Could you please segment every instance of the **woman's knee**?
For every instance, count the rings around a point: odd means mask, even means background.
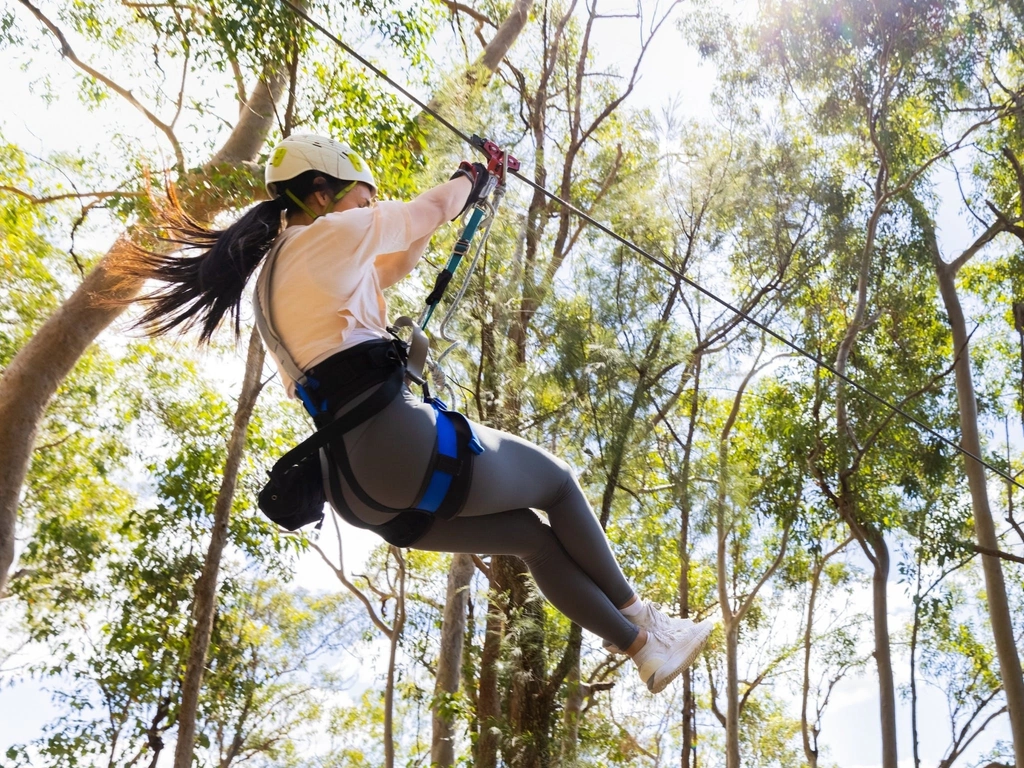
[[[575,493],[583,494],[574,471],[570,465],[561,458],[553,456],[554,468],[557,474],[558,482],[557,490],[552,505],[556,505]]]
[[[547,562],[554,557],[561,556],[564,550],[556,535],[548,524],[543,521],[536,513],[529,509],[517,510],[513,513],[515,523],[525,540],[525,544],[521,557],[530,565]]]

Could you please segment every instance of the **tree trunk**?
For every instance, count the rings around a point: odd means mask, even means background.
[[[880,717],[882,748],[882,768],[897,768],[897,740],[895,690],[888,625],[887,600],[887,583],[889,571],[889,555],[887,545],[881,533],[870,530],[867,537],[875,559],[872,585],[873,607],[873,623],[875,647],[874,655],[878,674],[880,703]]]
[[[918,719],[917,661],[917,649],[921,623],[922,580],[923,560],[921,553],[916,558],[915,567],[916,590],[913,598],[914,612],[909,647],[910,697],[911,719],[911,734],[913,753],[913,762],[914,768],[920,768],[921,764],[919,749],[920,745]]]
[[[20,495],[41,419],[55,391],[90,344],[125,308],[120,302],[131,298],[141,289],[142,281],[126,280],[115,273],[117,265],[130,246],[132,231],[122,234],[69,298],[61,305],[11,361],[0,380],[0,594],[4,593],[14,557],[14,539]],[[207,220],[237,201],[211,197],[202,191],[221,193],[209,183],[209,171],[221,165],[239,166],[255,160],[273,123],[274,105],[283,88],[284,78],[275,77],[256,86],[234,129],[224,145],[199,173],[189,174],[182,182],[183,198],[196,218]]]
[[[717,585],[726,639],[727,669],[726,694],[726,768],[740,768],[739,729],[740,704],[738,689],[739,684],[738,661],[738,635],[740,623],[752,604],[760,588],[779,565],[788,541],[788,528],[777,558],[763,575],[755,588],[745,597],[736,596],[738,604],[734,611],[728,593],[727,539],[732,531],[732,523],[726,521],[727,490],[729,486],[729,456],[731,431],[738,417],[745,389],[756,372],[760,353],[736,392],[731,409],[719,436],[718,463],[718,480],[715,506],[717,541],[716,566],[718,581]],[[734,572],[738,565],[734,563]]]
[[[469,587],[475,568],[472,555],[454,554],[450,567],[441,632],[441,640],[436,673],[432,724],[431,765],[440,768],[448,768],[454,764],[453,716],[449,706],[450,698],[458,692],[461,672]]]
[[[738,621],[734,620],[726,626],[726,653],[727,671],[726,694],[727,703],[726,716],[726,768],[740,768],[739,731],[739,725],[738,660]]]
[[[514,557],[495,558],[497,567],[505,570],[502,580],[509,588],[508,620],[516,623],[517,651],[513,658],[512,675],[508,706],[509,746],[503,751],[510,768],[549,768],[549,727],[550,712],[547,706],[546,687],[544,614],[542,601],[533,591],[528,569],[521,559]]]
[[[695,702],[693,690],[693,684],[692,669],[686,669],[683,674],[682,730],[682,738],[680,762],[682,768],[689,768],[696,763],[695,756],[695,741],[696,737],[695,726]]]
[[[678,589],[680,616],[687,619],[690,613],[689,608],[690,587],[689,576],[690,553],[689,544],[689,525],[691,517],[692,503],[690,489],[692,448],[700,401],[700,380],[702,365],[702,356],[698,354],[693,361],[693,379],[686,441],[683,446],[683,461],[678,493],[680,504],[680,534],[678,547],[680,566]],[[683,672],[682,737],[680,761],[681,768],[691,768],[691,763],[695,762],[695,700],[693,692],[692,666]]]
[[[578,759],[579,724],[585,699],[584,688],[580,678],[580,666],[578,662],[572,667],[567,677],[568,687],[568,694],[564,705],[563,722],[563,731],[560,755],[560,768],[576,768]]]
[[[1005,690],[1014,747],[1016,768],[1024,768],[1024,684],[1000,558],[982,554],[981,563],[985,579],[990,618],[1003,685]],[[967,451],[979,457],[983,454],[979,432],[977,407],[968,345],[969,337],[955,284],[955,271],[941,262],[935,253],[934,259],[941,295],[945,305],[953,339],[955,377],[961,428],[961,445]],[[989,501],[984,467],[976,461],[965,457],[965,466],[971,498],[975,530],[979,545],[992,550],[998,549],[998,540]]]
[[[719,471],[717,495],[715,503],[717,548],[716,557],[717,587],[726,641],[726,768],[740,768],[739,727],[738,661],[738,639],[739,611],[733,611],[728,589],[727,539],[729,535],[725,512],[728,457],[728,433],[734,420],[739,399],[738,395],[726,426],[720,439],[719,454]]]
[[[498,667],[501,645],[504,633],[504,612],[501,582],[496,569],[498,557],[491,559],[492,574],[483,648],[481,653],[477,716],[479,724],[479,732],[476,744],[474,765],[478,768],[496,768],[498,751],[501,741],[501,700],[498,688]]]
[[[398,575],[399,591],[395,608],[395,616],[389,638],[389,658],[385,692],[384,715],[384,734],[385,768],[395,768],[395,743],[393,729],[394,704],[397,650],[404,626],[405,618],[405,580],[406,576],[405,563],[400,549],[391,545],[391,554],[395,557],[399,571]]]
[[[812,574],[811,590],[808,601],[806,622],[804,630],[803,645],[804,651],[801,714],[801,729],[803,749],[809,768],[817,768],[818,750],[816,740],[812,743],[811,727],[808,717],[808,707],[810,692],[810,674],[814,611],[824,562],[817,563]]]
[[[489,81],[508,53],[529,20],[529,13],[533,6],[535,0],[516,0],[508,15],[499,26],[494,36],[481,53],[465,73],[465,81],[471,90],[483,88]],[[416,117],[417,126],[423,131],[435,125],[425,110]],[[431,111],[439,112],[443,105],[439,96],[435,95],[426,105]],[[422,142],[417,138],[411,142],[413,150],[418,153],[424,149]]]
[[[192,767],[199,693],[214,622],[218,573],[224,547],[227,541],[229,516],[234,498],[239,468],[244,450],[250,418],[257,398],[262,386],[260,382],[265,352],[255,327],[250,336],[244,377],[230,437],[221,485],[215,502],[213,528],[202,572],[196,584],[193,606],[193,624],[189,657],[182,686],[182,699],[178,719],[178,731],[175,751],[174,768],[188,768]]]

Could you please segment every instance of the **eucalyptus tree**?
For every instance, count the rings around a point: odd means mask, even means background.
[[[981,556],[990,616],[1000,669],[1004,681],[1018,765],[1024,761],[1024,718],[1020,713],[1024,706],[1024,687],[1015,629],[998,551],[1000,546],[989,500],[986,468],[972,458],[966,458],[965,467],[971,495],[974,526],[979,545],[989,552]],[[970,355],[970,336],[955,281],[957,272],[985,245],[998,233],[1007,229],[1015,222],[1024,222],[1024,209],[1008,216],[998,211],[998,219],[970,246],[951,262],[945,260],[938,245],[933,220],[919,199],[908,193],[916,220],[923,232],[938,280],[951,331],[962,447],[976,458],[984,455],[980,436],[978,408]],[[1024,194],[1024,174],[1020,174],[1020,190]]]
[[[865,617],[855,614],[838,600],[844,596],[848,601],[855,584],[855,574],[840,558],[850,548],[851,535],[840,541],[826,534],[816,539],[809,549],[810,562],[789,568],[790,573],[799,569],[807,588],[806,608],[802,636],[802,678],[800,686],[801,712],[800,716],[801,740],[805,758],[810,768],[817,768],[822,755],[821,738],[824,714],[836,686],[849,674],[864,666],[868,659],[858,652],[857,639]],[[827,621],[822,621],[822,608],[827,605]]]
[[[783,365],[757,386],[748,429],[760,438],[753,446],[761,463],[756,473],[762,489],[761,507],[781,511],[788,509],[796,524],[792,530],[793,544],[778,577],[796,603],[788,609],[803,615],[798,654],[802,657],[798,676],[800,697],[800,735],[805,761],[813,768],[823,759],[822,720],[836,686],[851,673],[865,665],[867,658],[857,644],[867,618],[851,609],[850,598],[862,580],[861,573],[847,560],[853,537],[846,533],[844,523],[830,514],[827,505],[808,491],[808,470],[797,457],[808,454],[815,438],[813,429],[792,416],[805,407],[799,403],[800,375],[792,365]]]
[[[237,24],[224,29],[217,17],[192,14],[192,24],[186,24],[179,10],[176,24],[161,27],[152,16],[124,7],[59,8],[45,11],[25,0],[15,30],[21,35],[40,33],[56,40],[67,63],[76,68],[89,86],[84,92],[100,100],[108,93],[145,116],[174,156],[172,169],[194,215],[207,220],[229,203],[232,191],[250,199],[256,185],[237,170],[254,161],[273,124],[273,104],[284,90],[285,78],[262,55],[264,49],[246,50],[244,35]],[[130,233],[124,233],[70,295],[9,363],[0,382],[0,580],[1,589],[14,558],[14,535],[19,494],[42,416],[57,387],[92,341],[124,308],[117,300],[131,298],[141,285],[125,284],[111,269],[130,248]],[[247,67],[250,77],[249,91],[241,91],[242,102],[231,131],[205,164],[188,175],[191,164],[174,128],[186,106],[184,98],[187,76],[212,58],[225,72],[233,67],[243,82],[242,67]],[[90,47],[113,48],[122,63],[136,57],[134,88],[130,90],[115,79],[133,70],[131,63],[119,74],[105,72],[94,65],[94,55],[83,52]],[[161,75],[162,70],[149,64],[154,54],[181,67],[182,79],[171,85]],[[226,176],[217,186],[207,183],[207,178],[219,171]],[[107,306],[96,301],[97,296],[112,300]],[[278,18],[278,34],[284,22]],[[139,76],[148,73],[148,82]]]
[[[719,112],[720,127],[688,126],[670,136],[672,150],[664,163],[667,185],[665,196],[672,220],[673,254],[660,256],[677,270],[723,296],[741,312],[729,309],[690,288],[683,289],[680,304],[685,342],[673,351],[683,362],[654,394],[655,408],[650,423],[659,429],[666,494],[679,513],[677,598],[682,616],[703,612],[716,597],[706,594],[694,599],[691,589],[691,552],[707,487],[717,475],[719,444],[705,410],[710,398],[706,388],[736,379],[735,360],[754,353],[748,318],[770,323],[814,268],[821,255],[813,246],[813,233],[820,227],[823,187],[814,175],[814,154],[800,134],[783,125],[762,125],[738,106],[741,101],[725,100]],[[681,761],[685,767],[693,758],[695,710],[691,673],[685,673]]]
[[[1024,242],[1024,173],[1019,156],[1021,132],[1019,104],[1024,85],[1020,70],[1024,52],[1020,39],[1023,18],[983,4],[971,5],[967,29],[976,48],[971,60],[973,67],[960,75],[960,85],[951,98],[943,91],[933,95],[927,106],[935,131],[949,127],[964,133],[979,131],[980,156],[975,161],[972,195],[985,199],[986,213],[976,212],[972,196],[964,199],[976,222],[976,238],[958,253],[945,253],[936,234],[935,217],[928,202],[927,191],[918,185],[907,189],[905,197],[914,225],[918,227],[937,281],[950,333],[962,448],[974,457],[984,457],[978,389],[986,389],[984,373],[972,361],[972,341],[962,295],[968,291],[961,273],[970,271],[968,265],[984,259],[999,264],[999,245],[1011,240],[1004,233],[1017,237],[1017,251]],[[977,548],[980,553],[990,619],[1012,727],[1017,766],[1024,764],[1024,687],[1017,634],[1000,557],[1000,537],[993,514],[986,468],[978,461],[965,456],[964,469],[967,476]],[[1010,304],[1019,294],[1019,287],[1010,280],[998,280],[998,304],[1006,315],[1012,314]],[[968,120],[960,116],[965,113],[975,115]],[[983,275],[988,269],[978,265]]]
[[[200,575],[195,584],[192,605],[192,619],[188,642],[189,652],[183,680],[175,750],[175,768],[189,768],[192,762],[195,740],[196,719],[202,682],[217,608],[218,579],[225,548],[228,542],[230,519],[250,420],[263,384],[261,379],[265,354],[262,342],[255,328],[250,333],[244,376],[233,418],[220,482],[213,508],[211,533]]]
[[[730,454],[733,432],[740,414],[746,389],[752,379],[762,368],[763,345],[749,370],[739,385],[717,437],[716,494],[713,502],[716,536],[716,566],[719,609],[722,613],[726,644],[726,681],[725,692],[726,768],[740,768],[740,719],[742,706],[746,704],[757,685],[792,653],[794,649],[783,646],[754,677],[740,697],[738,645],[741,625],[751,610],[757,605],[759,593],[771,579],[785,559],[798,506],[795,499],[786,499],[778,492],[771,494],[772,506],[771,515],[778,520],[777,529],[758,534],[756,524],[739,510],[752,506],[758,489],[733,476],[745,473]],[[766,555],[754,548],[762,541]],[[715,712],[722,718],[715,701]]]
[[[837,320],[838,335],[814,342],[830,356],[839,373],[869,373],[875,386],[894,393],[898,402],[910,405],[921,417],[940,426],[945,416],[920,399],[939,385],[944,374],[934,353],[938,339],[934,320],[915,329],[904,321],[906,317],[934,318],[934,294],[921,271],[921,240],[899,234],[906,212],[900,208],[902,196],[919,186],[940,159],[950,154],[985,123],[985,115],[957,128],[954,139],[943,140],[927,112],[933,95],[951,84],[971,90],[973,50],[960,44],[974,22],[951,4],[891,2],[868,7],[861,4],[781,3],[772,6],[749,36],[770,83],[788,101],[791,94],[823,141],[842,153],[851,182],[845,192],[847,211],[843,248],[835,252],[841,283],[854,282],[851,297],[824,310]],[[819,443],[811,463],[820,489],[850,527],[874,570],[875,657],[879,676],[884,767],[896,766],[895,700],[885,592],[890,558],[884,528],[897,523],[901,491],[870,487],[868,479],[897,454],[921,451],[923,437],[910,433],[840,381],[835,384],[835,435]],[[833,419],[820,389],[813,408],[823,425]],[[886,345],[878,335],[881,329],[899,346]],[[880,378],[881,372],[899,377],[888,385]],[[920,289],[905,285],[911,273]],[[868,510],[886,511],[878,518]]]
[[[624,171],[636,169],[641,159],[625,122],[622,105],[635,86],[642,54],[674,6],[661,9],[653,20],[643,19],[643,50],[623,84],[592,69],[592,36],[595,25],[606,24],[598,7],[578,8],[576,4],[546,3],[535,11],[536,24],[527,28],[501,74],[511,88],[511,98],[496,97],[467,117],[480,122],[493,115],[495,137],[524,134],[524,148],[512,147],[539,185],[551,184],[557,194],[597,216],[603,215]],[[590,242],[586,226],[535,190],[528,199],[518,232],[495,231],[473,311],[480,330],[469,329],[480,362],[463,360],[475,373],[478,416],[488,424],[538,437],[541,444],[555,445],[557,438],[542,405],[525,393],[545,343],[532,327],[540,309],[557,296],[556,282],[564,264]],[[560,705],[561,686],[580,653],[580,629],[571,627],[568,642],[522,625],[508,627],[519,648],[512,658],[518,668],[507,691],[507,717],[502,715],[498,668],[505,615],[523,617],[530,627],[545,626],[544,606],[524,587],[525,564],[499,557],[490,563],[492,582],[511,589],[511,604],[495,594],[485,635],[476,714],[480,727],[475,756],[478,765],[496,765],[498,748],[496,723],[505,722],[506,758],[516,765],[535,765],[549,751],[554,714]],[[545,645],[549,643],[561,656],[549,665]],[[561,135],[568,136],[568,145],[558,142]]]

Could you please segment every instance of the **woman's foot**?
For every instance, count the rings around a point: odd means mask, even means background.
[[[699,624],[695,624],[684,630],[668,634],[654,630],[646,631],[646,642],[630,656],[637,667],[641,678],[652,693],[659,693],[676,677],[696,660],[707,641],[713,627],[713,621],[707,620]]]
[[[658,604],[647,601],[640,601],[636,600],[632,603],[619,610],[633,623],[640,628],[657,631],[664,634],[672,634],[688,630],[696,624],[688,618],[675,618],[662,613]],[[605,639],[603,646],[609,653],[622,653],[625,652],[611,642]],[[630,609],[639,602],[639,609]]]

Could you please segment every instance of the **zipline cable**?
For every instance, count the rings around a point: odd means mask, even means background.
[[[759,329],[793,351],[902,417],[955,451],[977,462],[1012,485],[1023,490],[1024,486],[1009,474],[959,445],[905,410],[839,371],[831,365],[719,296],[611,229],[518,171],[511,171],[511,174],[564,208],[677,279]],[[435,120],[469,145],[474,146],[470,137],[401,85],[322,25],[291,0],[279,0],[286,6],[401,94]]]

